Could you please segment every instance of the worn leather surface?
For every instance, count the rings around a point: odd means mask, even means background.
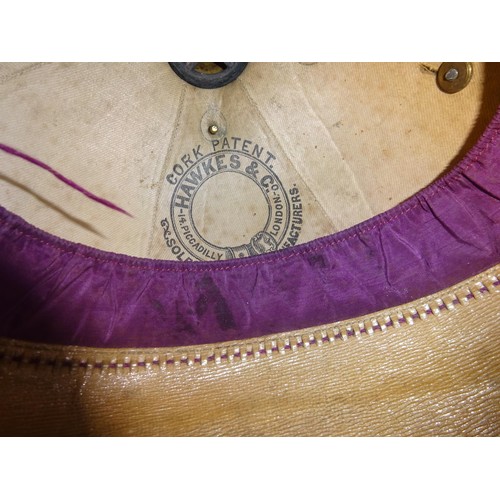
[[[344,334],[330,342],[308,342],[318,331],[309,330],[300,337],[308,345],[298,346],[299,331],[291,335],[293,349],[283,349],[285,336],[258,340],[262,355],[236,356],[235,345],[203,346],[173,350],[107,350],[21,344],[3,340],[0,367],[0,433],[4,435],[107,435],[232,436],[496,436],[500,434],[500,299],[497,267],[460,285],[402,307],[320,329],[323,336],[339,330]],[[371,330],[368,326],[374,318],[394,318],[393,327]],[[250,341],[239,346],[241,354],[252,348]]]

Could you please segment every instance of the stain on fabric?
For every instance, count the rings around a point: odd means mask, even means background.
[[[327,267],[327,264],[323,255],[319,254],[315,254],[317,255],[309,255],[307,256],[307,260],[309,264],[312,268],[322,268],[322,269]]]
[[[204,276],[198,283],[200,294],[196,302],[196,313],[199,317],[203,316],[213,310],[217,321],[222,330],[226,330],[231,329],[236,327],[234,318],[225,298],[223,296],[212,278],[208,276]]]

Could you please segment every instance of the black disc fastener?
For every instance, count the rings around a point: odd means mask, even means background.
[[[187,62],[170,62],[169,64],[175,73],[182,79],[188,83],[199,88],[209,89],[213,89],[225,86],[235,80],[244,70],[248,63],[244,62],[229,62],[209,63]]]

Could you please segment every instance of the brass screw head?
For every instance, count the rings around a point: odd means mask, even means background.
[[[209,126],[208,131],[211,135],[213,135],[217,134],[218,130],[219,130],[217,125],[214,124]]]
[[[446,93],[451,94],[461,91],[470,83],[472,76],[472,63],[442,63],[437,72],[437,82],[439,89]]]

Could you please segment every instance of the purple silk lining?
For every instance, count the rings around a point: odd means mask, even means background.
[[[0,326],[1,336],[38,342],[100,347],[168,347],[243,339],[319,325],[370,313],[405,303],[450,286],[498,263],[500,255],[500,177],[497,170],[500,160],[500,110],[478,143],[453,171],[395,208],[345,231],[292,248],[265,255],[235,260],[209,263],[153,260],[109,253],[60,239],[32,226],[0,206]]]

